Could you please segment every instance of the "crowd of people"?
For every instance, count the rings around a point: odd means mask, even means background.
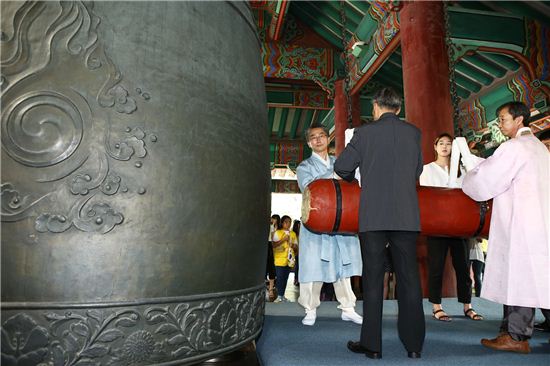
[[[475,201],[493,201],[489,241],[479,237],[467,238],[428,237],[428,291],[434,320],[448,322],[452,319],[441,306],[444,265],[449,251],[456,276],[456,294],[465,318],[480,322],[484,318],[471,305],[472,294],[503,304],[504,314],[497,338],[480,340],[483,346],[498,350],[529,354],[529,340],[534,329],[550,331],[550,248],[550,190],[549,186],[550,152],[548,133],[535,138],[528,126],[530,111],[522,102],[508,102],[497,109],[499,128],[510,140],[502,144],[493,155],[485,160],[474,156],[448,133],[443,133],[434,140],[434,161],[424,166],[421,150],[421,133],[418,128],[398,117],[402,100],[391,88],[382,88],[373,97],[373,121],[355,129],[353,136],[337,159],[328,154],[329,134],[325,127],[313,124],[306,132],[306,139],[313,155],[299,164],[297,171],[298,184],[302,192],[316,179],[358,179],[361,189],[359,205],[359,235],[318,234],[302,226],[297,235],[289,216],[272,215],[266,274],[268,281],[268,296],[278,302],[285,302],[284,293],[289,272],[295,268],[299,289],[298,302],[304,309],[303,325],[312,326],[316,323],[316,310],[320,303],[323,284],[332,284],[342,320],[361,324],[360,340],[348,342],[347,349],[374,359],[382,357],[382,307],[386,292],[384,285],[389,273],[397,278],[395,289],[398,306],[398,332],[410,358],[420,358],[425,336],[425,324],[419,273],[416,256],[416,244],[421,228],[416,185],[460,189]],[[353,276],[362,276],[363,317],[355,311],[356,298],[349,279]],[[534,325],[535,308],[541,308],[546,320]]]

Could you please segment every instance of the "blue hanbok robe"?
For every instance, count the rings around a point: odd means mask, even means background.
[[[311,232],[302,225],[299,238],[299,282],[303,283],[312,282],[326,282],[331,283],[343,278],[354,276],[360,276],[362,272],[362,265],[360,245],[357,235],[339,235],[317,234]],[[324,161],[319,155],[313,153],[311,157],[301,162],[297,169],[297,177],[300,190],[304,191],[308,184],[317,179],[331,179],[334,175],[334,157],[330,156],[328,161]]]

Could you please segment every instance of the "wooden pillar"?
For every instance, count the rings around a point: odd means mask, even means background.
[[[352,125],[355,129],[355,127],[359,127],[361,125],[360,114],[361,116],[360,97],[359,93],[350,96],[351,101],[352,105]]]
[[[404,2],[404,6],[401,12],[400,23],[404,92],[406,119],[421,129],[424,161],[426,163],[433,161],[433,142],[436,136],[444,132],[453,133],[453,107],[450,92],[448,57],[445,41],[444,9],[443,2],[426,1],[416,1],[412,2]]]
[[[405,2],[400,15],[400,26],[405,106],[407,120],[421,129],[422,133],[422,147],[424,164],[434,160],[433,140],[442,132],[453,134],[453,107],[450,92],[448,62],[448,55],[445,43],[445,31],[443,2],[426,1]],[[424,297],[428,295],[427,286],[427,247],[425,237],[421,236],[418,241],[417,252]],[[447,258],[443,280],[442,295],[446,297],[456,296],[456,283],[454,273],[449,258]]]
[[[334,113],[335,127],[335,155],[337,156],[344,150],[345,136],[345,131],[348,127],[347,116],[347,102],[344,87],[345,80],[337,80],[335,83]]]

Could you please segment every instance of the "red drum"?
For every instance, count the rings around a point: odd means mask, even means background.
[[[419,203],[422,234],[430,236],[463,237],[488,236],[492,202],[478,202],[474,201],[464,194],[461,189],[454,189],[417,186]],[[310,230],[317,233],[329,233],[350,234],[358,232],[358,220],[360,189],[356,181],[351,183],[341,180],[322,179],[311,182],[303,194],[302,211],[302,222]]]

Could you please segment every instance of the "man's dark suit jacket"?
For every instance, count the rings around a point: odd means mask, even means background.
[[[413,125],[401,120],[394,113],[384,113],[378,120],[355,129],[353,138],[335,162],[334,171],[346,181],[353,181],[355,168],[359,167],[361,175],[361,190],[359,216],[359,232],[388,230],[407,231],[420,231],[420,222],[416,183],[423,169],[423,162],[420,143],[421,137],[420,130]]]

